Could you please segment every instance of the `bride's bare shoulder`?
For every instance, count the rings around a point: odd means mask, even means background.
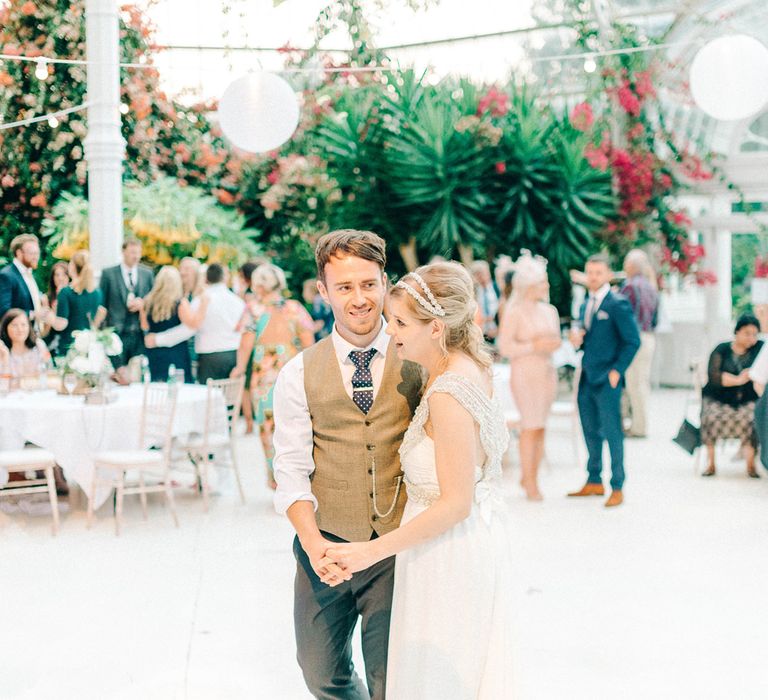
[[[491,370],[480,367],[474,360],[467,356],[462,355],[452,358],[447,370],[452,373],[463,377],[473,384],[481,388],[487,394],[490,396],[493,384]]]

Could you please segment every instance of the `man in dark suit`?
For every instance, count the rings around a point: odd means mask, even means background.
[[[36,236],[31,234],[21,234],[12,240],[10,246],[12,262],[0,271],[0,319],[10,308],[18,308],[26,311],[30,318],[34,320],[37,312],[42,316],[40,292],[33,274],[38,265],[40,254],[39,242]]]
[[[631,306],[625,298],[611,291],[609,283],[612,275],[608,259],[597,254],[589,258],[585,267],[586,283],[589,294],[580,310],[580,329],[572,331],[571,341],[576,349],[583,346],[582,369],[578,392],[578,409],[588,453],[588,480],[583,488],[567,495],[575,497],[604,495],[601,473],[603,440],[607,440],[611,457],[611,484],[612,492],[605,504],[608,508],[623,503],[624,466],[623,461],[623,431],[621,413],[621,393],[625,373],[640,345],[640,336]]]
[[[124,241],[122,248],[123,261],[117,265],[103,270],[100,285],[104,305],[107,311],[105,326],[114,327],[123,344],[123,354],[114,362],[118,367],[126,365],[131,358],[144,352],[143,335],[140,326],[139,313],[143,306],[143,299],[153,287],[153,274],[150,269],[139,264],[142,252],[141,242],[134,238],[129,238]]]

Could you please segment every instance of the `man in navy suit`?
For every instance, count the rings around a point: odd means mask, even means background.
[[[29,317],[34,320],[37,314],[41,319],[44,314],[41,308],[41,295],[32,271],[37,268],[40,257],[40,250],[37,236],[30,234],[21,234],[12,240],[10,246],[12,262],[0,271],[0,319],[10,308],[18,308],[26,311]]]
[[[580,329],[572,332],[571,341],[576,348],[583,347],[582,369],[578,392],[578,407],[588,454],[588,480],[583,488],[567,495],[575,497],[605,495],[602,480],[602,455],[603,441],[607,440],[611,457],[611,483],[612,492],[605,504],[607,508],[623,503],[624,466],[623,461],[623,430],[621,414],[621,395],[624,375],[640,345],[640,336],[632,309],[627,299],[611,291],[609,283],[612,275],[608,259],[600,254],[588,258],[585,270],[587,287],[589,294],[580,311]]]

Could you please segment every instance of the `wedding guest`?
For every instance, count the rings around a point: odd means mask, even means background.
[[[499,328],[498,347],[501,355],[510,359],[510,384],[513,397],[521,417],[519,448],[522,476],[521,483],[529,500],[542,500],[537,479],[539,466],[544,454],[545,427],[551,406],[556,396],[557,374],[552,362],[552,354],[561,344],[558,312],[555,307],[548,303],[549,291],[545,259],[531,256],[528,251],[524,251],[515,264],[512,295],[506,306]]]
[[[157,275],[152,289],[146,297],[140,315],[142,330],[153,333],[160,333],[183,324],[192,329],[199,327],[207,311],[208,299],[204,294],[197,309],[194,313],[190,303],[184,295],[181,274],[174,266],[164,266]],[[182,341],[170,347],[161,347],[147,348],[146,352],[149,364],[150,375],[153,382],[165,382],[169,377],[169,369],[172,364],[177,370],[183,370],[185,383],[193,383],[191,360],[187,340]]]
[[[505,307],[509,300],[512,298],[513,288],[514,269],[509,269],[504,272],[502,279],[502,285],[500,288],[499,305],[498,316],[500,322],[502,319]]]
[[[246,363],[245,378],[241,407],[241,411],[244,417],[246,425],[245,434],[252,434],[254,429],[254,409],[252,405],[251,398],[252,364],[250,360]],[[247,306],[254,297],[251,282],[251,278],[254,270],[258,267],[260,263],[250,260],[241,265],[238,271],[238,286],[237,293],[243,300],[246,304],[246,314],[248,313]],[[241,320],[241,331],[244,323]]]
[[[153,282],[153,273],[149,268],[141,265],[142,245],[137,238],[126,238],[122,246],[122,262],[118,265],[103,269],[100,286],[104,305],[107,311],[106,325],[115,329],[123,344],[123,353],[113,360],[117,367],[126,365],[132,357],[140,355],[144,352],[143,336],[140,326],[139,313],[143,305],[143,299],[151,290]]]
[[[276,486],[272,470],[274,421],[273,416],[273,389],[278,373],[286,363],[303,349],[315,343],[312,318],[298,301],[285,298],[284,294],[287,287],[285,275],[282,269],[273,264],[262,264],[255,269],[252,276],[253,299],[249,302],[246,312],[247,319],[238,350],[236,367],[232,371],[232,377],[244,375],[249,362],[252,366],[251,394],[256,421],[258,425],[268,468],[268,483],[273,490]]]
[[[260,264],[254,261],[248,261],[241,265],[238,271],[238,284],[237,293],[246,303],[252,298],[253,294],[251,279],[254,271]]]
[[[245,308],[243,300],[226,287],[225,280],[225,268],[216,262],[206,268],[207,285],[203,297],[207,297],[207,305],[203,319],[196,330],[184,324],[156,334],[150,333],[145,338],[146,348],[169,347],[195,335],[195,350],[198,359],[197,380],[204,385],[208,379],[223,379],[229,377],[232,370],[237,365],[237,351],[240,345],[240,335],[239,324]],[[202,297],[198,296],[191,303],[192,310],[196,315],[202,305]]]
[[[12,387],[18,387],[22,378],[26,376],[38,376],[43,366],[50,361],[50,354],[44,342],[38,338],[25,310],[13,308],[4,313],[0,322],[0,365],[4,366],[4,373],[10,374]],[[62,470],[57,464],[53,469],[57,495],[65,496],[70,492]],[[24,480],[24,473],[10,473],[9,481]]]
[[[757,443],[754,422],[755,406],[758,396],[750,376],[750,370],[763,346],[763,341],[758,340],[759,320],[751,315],[743,315],[736,322],[733,340],[717,345],[709,357],[707,383],[702,390],[701,427],[701,439],[706,448],[708,464],[701,476],[712,476],[716,474],[715,453],[715,443],[717,439],[737,438],[742,441],[742,453],[746,460],[748,477],[759,478],[755,465],[755,450]]]
[[[314,334],[317,341],[331,334],[334,322],[332,309],[323,299],[318,290],[316,277],[305,280],[302,290],[302,295],[308,311],[313,321]]]
[[[204,277],[200,274],[201,268],[200,261],[193,257],[184,257],[179,262],[179,272],[181,277],[183,294],[185,298],[189,301],[202,293],[204,286]]]
[[[0,361],[7,364],[7,369],[14,385],[18,386],[19,381],[22,377],[39,375],[41,365],[50,361],[50,354],[44,342],[38,338],[24,309],[12,308],[5,312],[0,321]]]
[[[655,337],[654,333],[657,321],[659,299],[655,274],[647,254],[639,249],[632,249],[625,258],[623,268],[627,278],[619,291],[629,302],[639,328],[641,344],[638,351],[626,372],[626,394],[631,422],[626,434],[631,437],[645,437],[647,433],[647,412],[651,388],[651,369],[655,345]]]
[[[60,261],[54,264],[50,270],[47,291],[43,296],[41,301],[43,308],[49,308],[51,315],[55,316],[57,311],[58,295],[62,289],[69,285],[70,281],[70,277],[68,271],[68,263]],[[52,354],[58,354],[60,345],[60,335],[50,324],[50,317],[49,315],[46,323],[41,324],[41,334]]]
[[[511,257],[507,255],[499,255],[494,262],[495,264],[493,277],[495,289],[498,295],[499,305],[497,317],[500,324],[504,305],[511,295],[511,280],[514,273],[514,264]]]
[[[497,334],[498,329],[496,320],[499,306],[498,292],[493,283],[488,262],[484,260],[473,261],[469,268],[476,286],[476,299],[482,319],[482,329],[487,342],[493,342]]]
[[[612,274],[607,256],[594,255],[586,261],[585,280],[589,295],[580,310],[580,328],[571,331],[571,342],[576,349],[583,347],[582,368],[577,397],[580,418],[588,453],[588,476],[586,484],[578,491],[567,494],[574,497],[605,495],[602,480],[602,460],[603,442],[607,441],[611,457],[611,494],[605,503],[606,507],[619,506],[623,501],[623,484],[625,480],[621,410],[621,397],[623,377],[640,344],[638,328],[628,301],[622,296],[611,291],[610,284]]]
[[[88,251],[78,250],[73,255],[68,267],[71,283],[62,289],[58,296],[56,315],[51,320],[51,327],[60,333],[59,354],[65,355],[72,344],[74,332],[100,325],[106,315],[106,310],[102,303],[101,290],[96,287],[93,270]]]
[[[33,273],[39,264],[40,252],[38,238],[31,234],[21,234],[12,239],[10,246],[10,251],[12,262],[0,271],[0,317],[12,308],[21,309],[33,320],[41,321],[48,319],[38,318],[36,315],[45,316],[41,303],[41,295]]]

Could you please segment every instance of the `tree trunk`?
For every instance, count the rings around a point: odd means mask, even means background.
[[[468,267],[474,261],[474,257],[473,252],[471,246],[463,244],[459,244],[458,249],[460,259],[463,264]]]
[[[409,272],[415,270],[419,265],[417,250],[417,245],[416,238],[411,236],[406,243],[399,244],[398,248],[401,256],[405,264],[406,268]]]

